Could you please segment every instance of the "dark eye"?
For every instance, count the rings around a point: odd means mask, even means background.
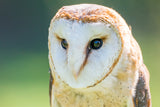
[[[65,49],[67,49],[68,45],[67,41],[64,39],[62,39],[61,44],[61,46]]]
[[[93,49],[97,49],[101,48],[101,47],[103,44],[103,40],[101,39],[95,39],[91,41],[90,44],[90,48]]]

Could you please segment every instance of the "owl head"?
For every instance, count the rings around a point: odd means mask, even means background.
[[[60,79],[71,87],[76,88],[80,88],[91,87],[105,80],[112,81],[110,80],[129,78],[128,74],[129,75],[135,75],[138,68],[141,63],[142,65],[142,58],[140,48],[135,40],[132,36],[131,31],[125,21],[117,12],[110,8],[98,5],[92,4],[81,4],[79,5],[65,6],[61,8],[53,18],[50,24],[49,31],[49,61],[51,69],[53,75]]]

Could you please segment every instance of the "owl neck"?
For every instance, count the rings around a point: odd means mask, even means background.
[[[58,76],[55,76],[54,86],[53,90],[54,92],[54,96],[57,102],[61,104],[59,105],[72,107],[73,105],[77,107],[82,106],[87,106],[98,107],[104,105],[117,107],[122,106],[127,106],[128,99],[131,97],[130,90],[128,89],[127,88],[122,90],[123,84],[116,85],[118,86],[110,87],[105,87],[103,82],[93,87],[87,88],[73,88],[68,85],[61,80]]]

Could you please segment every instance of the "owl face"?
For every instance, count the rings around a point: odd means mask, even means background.
[[[59,18],[52,21],[50,26],[49,33],[49,47],[51,62],[54,66],[54,71],[61,79],[62,80],[70,86],[74,88],[83,88],[91,86],[96,84],[100,81],[105,78],[112,73],[112,69],[119,57],[121,52],[122,45],[122,41],[119,35],[114,29],[110,23],[104,23],[100,21],[94,22],[86,22],[74,20],[71,20],[63,18]]]

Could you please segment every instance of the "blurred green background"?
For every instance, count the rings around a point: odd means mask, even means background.
[[[47,45],[48,33],[48,29],[51,18],[54,16],[58,9],[65,5],[77,4],[82,3],[92,3],[104,5],[112,8],[118,11],[132,28],[133,34],[136,39],[140,45],[143,53],[144,62],[147,66],[150,72],[151,77],[150,84],[151,91],[152,97],[152,101],[153,107],[160,107],[160,101],[159,103],[160,93],[160,76],[159,78],[160,73],[159,71],[160,67],[159,63],[160,57],[160,35],[160,1],[156,0],[92,0],[31,0],[1,0],[0,3],[0,107],[49,107],[49,96],[48,92],[49,88],[49,75],[48,71],[49,67],[48,62],[48,50]]]

